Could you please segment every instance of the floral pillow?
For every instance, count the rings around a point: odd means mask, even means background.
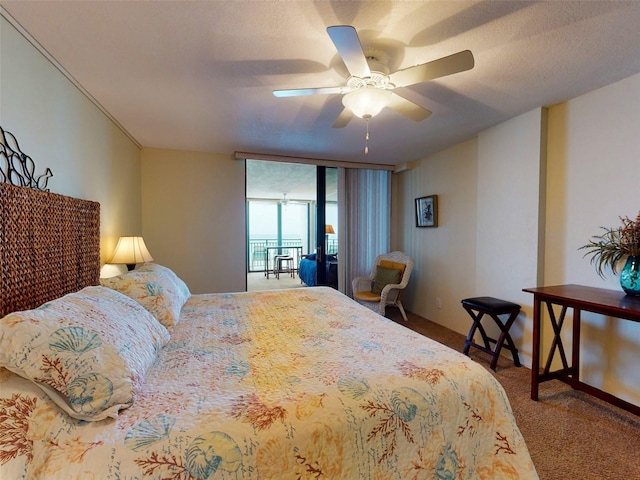
[[[145,262],[147,263],[137,264],[135,271],[139,271],[154,272],[165,277],[173,282],[182,295],[186,297],[185,301],[191,296],[190,292],[185,282],[181,279],[169,268],[165,266],[155,263],[151,262]]]
[[[190,291],[184,282],[172,271],[166,267],[155,264],[143,264],[143,266],[116,277],[100,279],[102,285],[118,291],[137,301],[145,308],[162,324],[167,328],[173,327],[179,320],[181,308],[190,296]]]
[[[111,289],[95,286],[62,297],[33,310],[11,313],[0,320],[0,365],[38,385],[57,405],[71,416],[80,420],[95,421],[117,416],[119,410],[133,405],[136,390],[142,386],[148,368],[155,362],[158,352],[169,340],[169,332],[135,301]]]

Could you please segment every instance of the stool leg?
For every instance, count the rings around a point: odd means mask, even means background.
[[[505,325],[505,344],[507,348],[511,351],[515,366],[520,368],[521,364],[519,358],[518,351],[512,338],[509,332],[512,325],[520,312],[518,311],[512,313]]]
[[[469,349],[468,347],[472,345],[473,341],[473,337],[477,329],[479,329],[485,348],[491,350],[490,339],[481,323],[481,321],[484,315],[484,312],[478,312],[478,315],[472,310],[466,307],[464,307],[472,318],[473,322],[472,326],[465,342],[465,350],[467,350],[462,352],[467,354]]]
[[[506,334],[506,339],[505,343],[507,347],[512,353],[514,364],[517,367],[521,367],[521,363],[520,363],[518,351],[509,333]]]
[[[500,354],[505,338],[506,331],[505,333],[504,329],[499,336],[496,345],[490,365],[490,368],[495,371]],[[496,322],[500,325],[501,325],[501,322]]]
[[[490,341],[492,340],[487,334],[483,326],[479,321],[478,323],[478,328],[479,330],[485,346],[487,349],[491,350],[491,346]],[[482,315],[479,317],[482,318]]]
[[[494,320],[501,330],[501,333],[497,341],[490,367],[495,371],[495,368],[502,348],[506,341],[506,345],[512,354],[515,366],[520,367],[521,365],[519,359],[518,352],[512,339],[509,333],[510,328],[520,311],[511,313],[509,318],[504,325],[497,316],[492,315]]]
[[[480,327],[482,336],[486,345],[486,334],[480,323],[481,318],[483,314],[477,315],[469,309],[465,308],[474,321],[467,336],[464,347],[463,352],[467,356],[470,348],[473,343],[473,338],[478,327]]]

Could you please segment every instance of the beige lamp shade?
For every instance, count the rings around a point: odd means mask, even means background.
[[[325,233],[328,234],[335,234],[335,232],[333,226],[329,224],[328,223],[325,227]]]
[[[148,250],[142,237],[130,236],[124,236],[119,239],[113,256],[108,263],[115,264],[126,264],[130,270],[134,268],[135,264],[153,261],[153,259]]]

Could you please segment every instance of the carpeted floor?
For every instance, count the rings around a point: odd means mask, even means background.
[[[496,373],[489,369],[489,356],[472,348],[471,357],[486,367],[500,381],[508,396],[518,425],[524,437],[541,480],[615,480],[640,479],[640,418],[634,415],[581,392],[575,391],[561,381],[546,382],[540,385],[539,402],[530,400],[530,369],[524,367],[516,368],[508,357],[500,357]],[[465,337],[416,315],[408,313],[409,321],[405,323],[396,309],[391,308],[386,315],[391,319],[461,352]]]

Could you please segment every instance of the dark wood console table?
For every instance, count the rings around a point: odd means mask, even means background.
[[[558,379],[568,384],[573,388],[585,392],[640,416],[640,407],[580,381],[579,374],[581,310],[618,318],[640,322],[640,297],[633,297],[617,291],[577,285],[559,285],[555,286],[522,289],[534,295],[531,399],[538,401],[538,387],[540,383],[554,379]],[[541,319],[543,302],[546,306],[553,328],[554,336],[544,369],[540,368]],[[561,332],[568,307],[573,310],[572,349],[570,363],[567,358],[562,341]],[[562,366],[561,370],[550,371],[552,362],[556,352],[560,355]],[[560,315],[556,316],[553,305],[561,306]]]

